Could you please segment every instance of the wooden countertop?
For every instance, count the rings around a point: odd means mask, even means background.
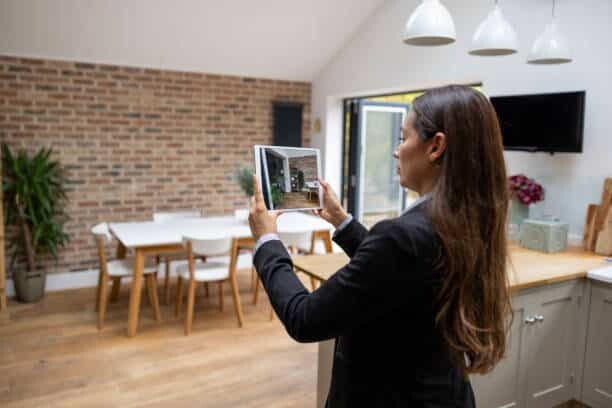
[[[508,272],[511,292],[517,291],[528,288],[575,279],[585,278],[588,270],[606,265],[602,256],[587,252],[580,248],[572,247],[563,252],[549,254],[531,250],[517,246],[510,246],[510,260],[508,266]],[[319,280],[325,281],[348,262],[349,258],[343,253],[336,253],[324,255],[301,255],[292,257],[295,267],[307,274]]]

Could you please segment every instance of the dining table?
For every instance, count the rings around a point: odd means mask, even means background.
[[[118,242],[116,258],[121,259],[125,258],[129,249],[134,253],[134,267],[130,292],[127,333],[128,337],[133,337],[137,333],[144,269],[145,257],[185,251],[183,238],[228,237],[236,240],[236,244],[231,247],[237,252],[229,255],[237,256],[238,251],[245,249],[252,249],[255,244],[247,220],[243,218],[234,216],[212,216],[175,219],[167,222],[144,221],[128,222],[117,222],[109,223],[109,229]],[[279,233],[313,232],[314,238],[323,240],[327,252],[331,252],[331,231],[333,226],[319,217],[302,212],[285,212],[278,217],[277,228]],[[114,286],[112,292],[119,291]]]

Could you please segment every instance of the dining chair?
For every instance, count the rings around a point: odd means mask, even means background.
[[[315,246],[316,242],[314,233],[311,231],[302,231],[298,232],[279,232],[278,235],[281,241],[287,248],[290,254],[296,255],[301,252],[307,254],[314,254]],[[257,277],[253,294],[253,304],[256,305],[258,300],[258,295],[260,283],[260,279]],[[314,292],[317,286],[317,280],[310,276],[311,287]]]
[[[158,257],[158,264],[164,263],[164,285],[163,289],[164,297],[164,304],[168,304],[170,297],[170,288],[169,284],[171,265],[174,262],[180,262],[186,260],[185,254],[181,252],[180,253],[168,254]],[[186,211],[166,212],[155,212],[153,215],[153,221],[157,223],[167,223],[183,219],[196,218],[202,217],[202,211],[198,210],[190,210]],[[206,284],[206,294],[208,297],[208,287]]]
[[[108,285],[111,281],[117,281],[116,286],[118,289],[122,278],[132,276],[133,272],[134,263],[133,259],[127,259],[107,260],[105,249],[106,244],[111,241],[112,237],[107,223],[103,222],[94,226],[91,231],[95,238],[98,252],[100,272],[97,293],[98,325],[98,329],[102,329],[103,327],[108,299],[107,291]],[[153,309],[156,321],[161,321],[161,317],[157,293],[157,287],[155,275],[157,269],[154,267],[145,267],[144,272],[146,282],[149,301]]]
[[[237,256],[238,251],[236,238],[214,236],[202,237],[184,236],[183,241],[186,247],[188,261],[187,265],[180,265],[177,269],[178,275],[175,316],[180,316],[183,294],[183,281],[187,282],[187,308],[185,320],[185,336],[191,333],[193,317],[196,285],[200,282],[217,282],[219,294],[219,307],[222,312],[224,303],[223,284],[228,282],[231,288],[233,300],[239,327],[243,327],[243,317],[236,275]],[[196,257],[218,257],[229,254],[229,263],[223,260],[207,261],[196,261]]]

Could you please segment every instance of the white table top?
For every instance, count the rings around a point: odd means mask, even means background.
[[[185,234],[195,238],[216,237],[223,236],[241,238],[247,238],[252,235],[247,221],[241,221],[232,216],[221,216],[219,217],[210,217],[177,219],[166,222],[155,222],[151,221],[135,222],[109,223],[109,227],[114,236],[127,248],[151,246],[180,244]],[[330,230],[334,227],[319,217],[299,212],[287,212],[278,217],[278,232],[302,232],[324,230]]]

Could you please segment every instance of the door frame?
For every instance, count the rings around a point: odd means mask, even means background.
[[[356,99],[358,100],[348,101],[345,107],[345,119],[350,114],[348,129],[345,123],[345,131],[349,132],[347,147],[347,139],[343,145],[344,152],[348,147],[348,180],[345,180],[343,171],[343,181],[342,192],[347,191],[347,195],[346,199],[348,209],[360,222],[363,218],[363,201],[365,161],[366,149],[366,133],[365,131],[367,124],[366,112],[371,111],[402,113],[401,123],[393,131],[399,138],[401,130],[401,124],[410,109],[410,104],[405,103],[387,102],[376,102],[365,99]],[[406,200],[403,187],[397,183],[401,198],[398,209],[400,213],[405,207]],[[396,146],[396,140],[393,138],[392,146]]]

